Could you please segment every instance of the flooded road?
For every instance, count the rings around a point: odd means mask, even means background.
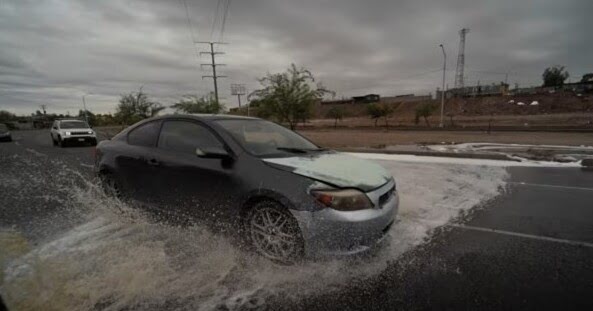
[[[414,283],[423,279],[417,269],[428,267],[434,270],[447,266],[446,271],[464,273],[467,263],[448,264],[445,256],[426,255],[452,242],[451,235],[464,238],[480,235],[443,226],[454,219],[459,223],[465,223],[482,208],[508,195],[509,171],[502,167],[378,161],[395,176],[401,196],[400,223],[391,230],[387,247],[373,257],[347,261],[337,260],[304,263],[292,266],[277,265],[236,247],[232,240],[198,225],[175,225],[156,221],[142,210],[106,196],[99,190],[91,173],[92,148],[83,147],[63,149],[52,147],[41,132],[19,132],[17,143],[0,145],[0,211],[3,215],[0,219],[0,292],[11,310],[223,310],[270,309],[344,309],[340,303],[353,308],[365,306],[377,309],[392,309],[397,305],[412,308],[426,306],[427,301],[440,302],[429,297],[414,301],[409,291],[420,292],[432,282]],[[383,298],[366,296],[362,293],[376,293],[384,290]],[[417,284],[418,288],[407,288],[408,284]]]

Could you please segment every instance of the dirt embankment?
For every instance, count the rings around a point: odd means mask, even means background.
[[[382,148],[386,146],[397,145],[426,144],[455,143],[479,142],[498,143],[514,143],[521,144],[593,146],[593,133],[568,133],[546,132],[493,132],[489,134],[478,131],[416,131],[408,130],[404,131],[392,130],[388,131],[378,130],[338,129],[336,130],[299,130],[299,133],[310,139],[317,144],[324,147],[334,148],[355,147],[365,147]]]
[[[445,126],[450,127],[482,127],[490,125],[494,127],[535,127],[540,126],[593,128],[593,94],[580,95],[567,92],[559,92],[560,93],[547,94],[512,96],[500,96],[473,98],[455,98],[446,100],[444,112]],[[394,108],[394,113],[388,120],[389,126],[397,126],[426,127],[439,125],[440,117],[440,101],[436,100],[402,103],[390,103]],[[320,105],[316,106],[314,119],[307,125],[317,127],[324,127],[333,126],[334,121],[325,117],[330,108],[338,106],[345,110],[346,117],[337,124],[344,127],[360,127],[373,126],[375,122],[367,116],[366,111],[367,104]],[[422,118],[418,124],[415,123],[415,112],[418,107],[427,104],[435,105],[434,115],[428,118],[428,123]],[[381,119],[377,124],[385,127],[385,120]]]

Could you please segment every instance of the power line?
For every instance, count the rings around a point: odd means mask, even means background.
[[[212,40],[216,24],[218,20],[218,14],[221,2],[221,0],[218,0],[217,3],[216,9],[214,13],[214,16],[211,28],[210,40]]]
[[[224,41],[224,35],[225,27],[229,10],[230,5],[232,1],[233,0],[224,0],[225,2],[224,12],[222,22],[219,41]]]
[[[196,36],[195,36],[188,8],[186,1],[187,0],[182,0],[185,9],[186,15],[187,24],[190,32],[192,43],[193,47],[194,47],[196,59],[199,61],[199,56],[198,54],[199,52],[196,46],[195,47]]]

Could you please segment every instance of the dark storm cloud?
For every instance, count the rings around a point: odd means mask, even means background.
[[[223,40],[232,44],[221,47],[227,53],[219,59],[228,65],[222,72],[230,78],[221,81],[220,89],[231,107],[236,100],[228,94],[229,83],[246,83],[251,90],[257,87],[257,77],[284,69],[291,63],[308,67],[324,84],[343,96],[375,92],[385,95],[434,92],[440,81],[442,57],[438,44],[445,44],[448,55],[448,83],[452,85],[457,53],[458,29],[470,27],[466,48],[467,84],[500,82],[509,72],[509,82],[524,85],[540,84],[540,74],[547,65],[566,64],[574,80],[593,70],[591,60],[593,43],[588,34],[590,24],[588,15],[593,9],[592,1],[586,0],[552,1],[548,0],[498,1],[455,0],[439,1],[279,0],[234,1],[231,5]],[[186,93],[205,94],[211,90],[211,80],[200,77],[208,71],[199,69],[199,62],[209,62],[206,57],[198,58],[188,27],[183,1],[135,0],[92,1],[88,0],[55,0],[37,1],[3,0],[0,4],[0,108],[28,114],[44,104],[59,112],[75,111],[79,108],[82,95],[89,92],[95,94],[86,98],[92,110],[101,112],[114,111],[119,95],[142,87],[149,93],[167,104]],[[196,40],[222,39],[218,27],[210,34],[217,0],[187,1]]]

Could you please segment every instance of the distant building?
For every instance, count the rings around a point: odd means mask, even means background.
[[[406,103],[424,101],[431,100],[433,96],[429,95],[420,95],[410,94],[406,94],[404,95],[399,95],[386,97],[382,97],[381,100],[382,103],[392,104],[393,103]]]
[[[321,104],[324,105],[336,105],[353,104],[355,100],[351,99],[342,99],[340,100],[329,100],[321,101]]]
[[[360,96],[356,96],[352,97],[354,103],[364,103],[364,104],[368,103],[372,103],[379,102],[380,100],[380,95],[376,94],[366,94],[368,95]]]

